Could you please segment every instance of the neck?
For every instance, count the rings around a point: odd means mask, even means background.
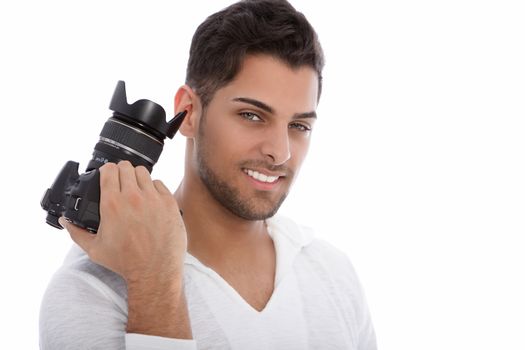
[[[232,213],[213,198],[200,180],[189,181],[185,176],[175,194],[178,204],[182,211],[188,239],[188,252],[203,262],[213,263],[213,261],[220,261],[226,258],[240,258],[254,253],[261,248],[261,244],[266,244],[271,240],[267,232],[264,220],[252,221],[241,218]]]

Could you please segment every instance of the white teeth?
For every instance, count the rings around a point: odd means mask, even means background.
[[[276,181],[279,177],[277,176],[269,176],[259,173],[259,172],[248,169],[244,169],[245,174],[246,173],[253,178],[259,181],[263,182],[272,183]]]

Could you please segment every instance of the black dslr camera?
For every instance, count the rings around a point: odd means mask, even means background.
[[[98,230],[100,218],[99,213],[100,189],[98,168],[108,162],[117,163],[122,160],[128,160],[135,166],[143,165],[151,172],[163,149],[165,137],[173,138],[186,115],[186,111],[179,113],[167,124],[165,110],[159,105],[149,100],[143,99],[137,101],[130,105],[127,101],[124,81],[119,81],[114,92],[109,109],[114,111],[113,116],[107,120],[100,134],[100,138],[94,149],[93,156],[88,165],[85,173],[79,175],[77,162],[69,161],[65,164],[52,185],[45,193],[41,201],[42,208],[48,212],[46,222],[55,228],[62,229],[58,221],[59,217],[63,216],[69,221],[94,233]]]

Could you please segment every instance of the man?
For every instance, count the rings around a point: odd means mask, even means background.
[[[284,0],[241,1],[211,16],[197,29],[191,45],[186,84],[176,92],[175,113],[186,110],[187,115],[179,131],[187,138],[184,178],[174,195],[158,180],[152,181],[146,169],[123,162],[101,166],[101,220],[98,234],[94,235],[61,220],[77,244],[51,282],[42,303],[40,344],[43,349],[85,348],[116,349],[375,349],[375,336],[359,282],[347,258],[329,245],[313,238],[309,230],[275,214],[288,193],[307,152],[321,89],[323,56],[316,34],[306,19]]]

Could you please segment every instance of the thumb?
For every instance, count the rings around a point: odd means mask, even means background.
[[[66,229],[69,233],[74,242],[80,246],[86,253],[90,250],[91,246],[94,244],[94,240],[96,236],[88,231],[77,226],[67,221],[64,217],[60,217],[59,220],[60,225]]]

